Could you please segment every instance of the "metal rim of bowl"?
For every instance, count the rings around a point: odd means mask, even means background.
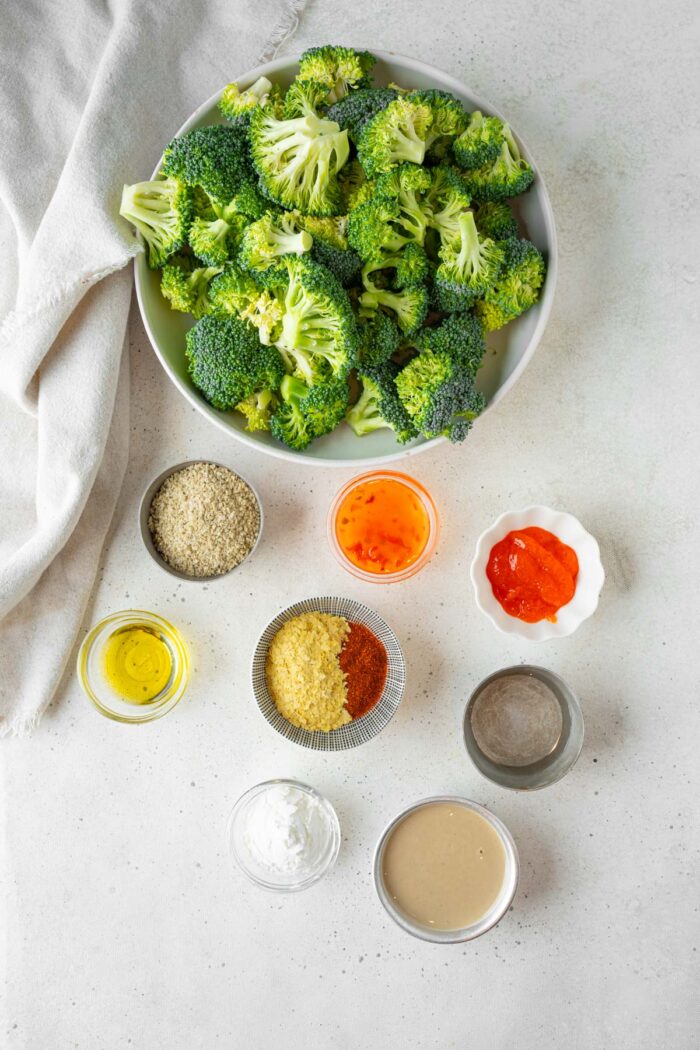
[[[134,260],[135,289],[141,318],[153,349],[170,379],[187,400],[221,430],[248,447],[280,459],[312,466],[353,467],[377,467],[400,460],[446,442],[444,437],[430,438],[412,447],[372,458],[360,457],[342,460],[319,457],[308,458],[285,448],[263,445],[244,433],[232,428],[173,371],[161,351],[148,319],[145,306],[139,260],[137,255]],[[539,304],[541,308],[536,326],[519,362],[486,406],[482,415],[497,404],[515,385],[533,356],[542,338],[552,311],[558,272],[558,244],[553,210],[544,178],[520,134],[516,130],[515,135],[524,158],[528,161],[541,188],[543,217],[549,241],[546,278]],[[459,96],[468,93],[478,110],[508,121],[504,114],[457,79],[429,64],[398,53],[372,49],[372,53],[380,60],[390,63],[399,63],[428,77],[439,77],[441,85]],[[269,77],[299,62],[302,53],[295,53],[258,66],[235,79],[244,88],[262,76]],[[223,92],[223,86],[195,110],[173,137],[178,137],[187,132],[219,102]],[[150,178],[156,179],[162,163],[162,154]]]
[[[462,720],[462,740],[468,756],[473,766],[486,780],[504,789],[518,793],[542,790],[559,782],[570,772],[580,757],[585,740],[585,723],[579,699],[573,689],[556,673],[546,668],[528,664],[508,666],[492,673],[479,682],[470,695],[465,705]],[[501,677],[510,675],[515,673],[530,674],[547,684],[546,677],[554,680],[578,717],[581,727],[578,745],[567,763],[553,779],[526,787],[514,785],[491,776],[477,763],[468,746],[467,737],[473,740],[475,750],[480,751],[470,727],[469,713],[476,699],[484,688]]]
[[[468,942],[482,936],[498,924],[512,905],[518,887],[520,868],[519,856],[516,844],[508,828],[498,817],[485,807],[465,797],[452,795],[436,795],[422,799],[408,806],[389,822],[381,834],[375,848],[373,860],[373,877],[376,893],[386,912],[402,930],[419,939],[438,944],[456,944]],[[452,931],[433,931],[407,916],[391,902],[384,883],[381,867],[383,852],[395,828],[411,813],[420,808],[438,803],[449,803],[466,807],[486,820],[498,835],[506,855],[506,870],[504,878],[505,895],[499,905],[478,922],[467,927]]]
[[[163,471],[147,486],[140,501],[138,514],[140,534],[146,550],[160,567],[174,577],[188,582],[201,583],[209,583],[226,578],[247,562],[257,549],[263,532],[264,522],[264,513],[261,499],[255,487],[235,469],[225,464],[210,459],[195,459],[185,461]],[[255,542],[250,550],[240,562],[224,573],[208,576],[190,576],[170,566],[160,554],[155,546],[148,524],[150,510],[153,500],[167,478],[188,467],[200,463],[222,467],[240,478],[248,487],[255,497],[259,514],[259,527]]]
[[[388,584],[402,582],[411,578],[421,572],[431,560],[439,543],[440,523],[437,508],[431,495],[425,486],[416,479],[400,471],[379,468],[357,475],[341,486],[332,501],[327,515],[326,528],[327,541],[338,564],[351,575],[365,582],[375,584]],[[416,560],[404,569],[388,574],[371,573],[354,565],[344,553],[337,538],[335,527],[335,521],[343,499],[356,487],[364,482],[388,478],[398,482],[411,490],[418,497],[426,512],[429,524],[429,533],[425,547]]]
[[[327,875],[335,865],[340,850],[341,840],[340,825],[336,810],[327,798],[310,785],[298,780],[287,778],[274,778],[259,783],[246,790],[237,800],[232,809],[227,822],[226,832],[228,852],[243,875],[253,884],[269,892],[284,893],[296,893],[311,887]],[[328,816],[331,839],[330,849],[324,865],[320,870],[296,884],[282,885],[267,881],[255,875],[246,865],[235,848],[233,831],[236,819],[246,804],[256,795],[261,793],[267,788],[281,785],[295,787],[307,793],[320,802]]]
[[[353,599],[334,596],[320,596],[301,600],[281,610],[270,620],[258,639],[251,660],[251,678],[253,694],[259,711],[269,726],[290,742],[309,749],[329,752],[347,750],[368,742],[384,730],[393,718],[402,700],[405,686],[405,661],[401,647],[394,632],[381,616],[368,606]],[[267,654],[272,639],[282,626],[296,616],[308,612],[318,612],[345,617],[348,621],[361,623],[370,628],[387,650],[388,664],[387,675],[382,695],[373,708],[364,715],[338,728],[327,732],[305,730],[292,724],[280,714],[267,688],[265,669]]]

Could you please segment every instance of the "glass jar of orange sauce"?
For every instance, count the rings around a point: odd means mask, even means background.
[[[402,473],[390,471],[373,471],[355,477],[339,491],[329,510],[327,529],[330,546],[340,564],[355,576],[368,582],[383,583],[395,582],[410,578],[423,568],[434,552],[439,530],[437,510],[429,493],[418,481]]]

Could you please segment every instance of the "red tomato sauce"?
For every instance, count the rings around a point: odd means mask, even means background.
[[[578,559],[574,550],[561,542],[554,534],[535,526],[511,532],[491,549],[486,571],[495,597],[508,614],[526,622],[534,623],[545,619],[556,623],[556,612],[573,599],[579,567]]]

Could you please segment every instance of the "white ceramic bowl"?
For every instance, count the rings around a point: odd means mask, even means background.
[[[143,252],[134,259],[136,292],[144,325],[155,351],[171,379],[188,400],[212,422],[244,444],[283,459],[319,465],[373,466],[395,461],[442,442],[445,438],[421,439],[401,447],[388,429],[358,438],[346,424],[313,443],[305,452],[290,451],[266,432],[247,433],[243,416],[234,412],[220,412],[209,405],[194,387],[188,375],[185,360],[185,333],[193,322],[189,316],[172,310],[160,293],[159,272],[149,270]],[[525,144],[516,136],[524,156],[531,163],[536,175],[532,188],[513,202],[523,231],[543,253],[547,261],[547,276],[539,302],[518,319],[488,338],[489,350],[480,371],[477,384],[487,397],[489,408],[496,404],[517,381],[541,339],[552,308],[557,272],[557,250],[554,217],[544,182]],[[376,51],[375,79],[378,85],[394,82],[416,88],[440,88],[450,91],[463,101],[466,107],[506,118],[459,81],[425,63],[391,53]],[[263,75],[286,86],[297,73],[299,55],[276,60],[239,75],[233,68],[231,77],[245,88]],[[178,131],[178,135],[204,124],[223,123],[217,108],[220,91],[200,106]],[[160,170],[161,157],[152,177]]]
[[[550,638],[567,636],[573,633],[581,623],[595,612],[605,577],[597,541],[588,533],[574,516],[542,506],[530,506],[520,511],[503,513],[478,539],[474,558],[471,565],[470,574],[478,607],[501,632],[517,635],[531,641],[542,641]],[[527,623],[509,615],[502,607],[494,595],[486,571],[491,548],[511,531],[533,526],[548,530],[576,552],[580,565],[573,599],[559,610],[555,622],[544,620],[534,623]]]

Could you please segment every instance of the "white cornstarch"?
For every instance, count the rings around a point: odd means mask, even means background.
[[[289,785],[272,785],[249,803],[243,815],[243,842],[252,860],[261,868],[271,874],[284,873],[297,873],[301,875],[312,872],[328,849],[330,830],[328,818],[320,801],[299,788]]]
[[[148,524],[156,549],[169,566],[185,574],[197,578],[222,575],[242,562],[254,546],[260,530],[260,514],[257,499],[249,485],[231,470],[213,463],[193,463],[165,479],[152,501]]]

